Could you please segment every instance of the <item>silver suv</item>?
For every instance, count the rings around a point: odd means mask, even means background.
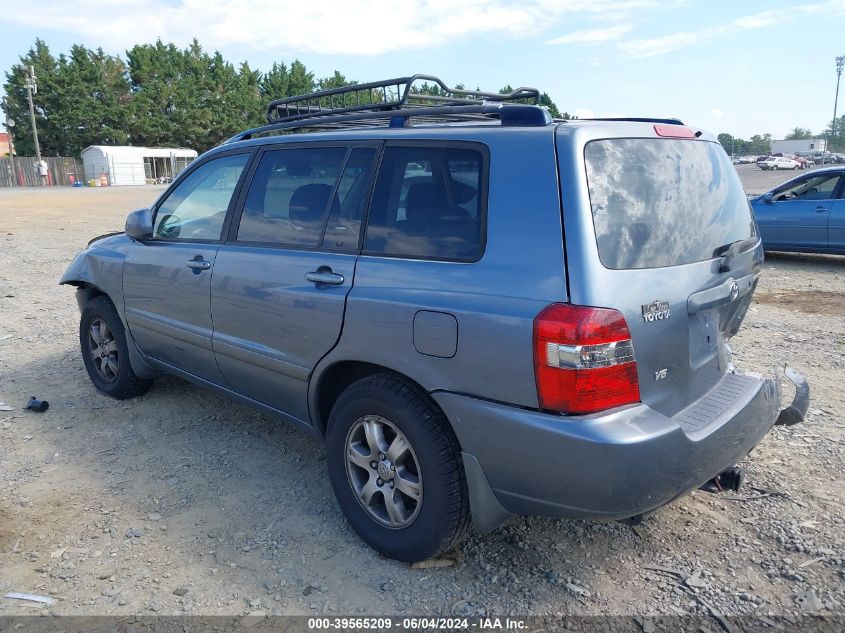
[[[504,95],[452,90],[434,77],[415,76],[318,92],[270,103],[267,125],[244,132],[196,160],[151,207],[130,214],[124,233],[96,239],[73,261],[60,283],[77,286],[82,356],[95,388],[117,399],[141,395],[160,372],[181,376],[302,427],[326,440],[331,485],[348,520],[366,542],[389,557],[411,561],[436,555],[460,543],[472,524],[481,532],[493,529],[513,513],[633,521],[712,479],[717,488],[738,484],[736,464],[777,424],[801,422],[808,406],[807,381],[790,369],[786,374],[797,386],[794,404],[780,412],[780,381],[742,373],[733,366],[727,342],[738,330],[760,275],[763,252],[748,202],[729,160],[714,137],[672,120],[552,120],[531,88]],[[439,85],[439,95],[420,95],[413,90],[421,79]]]

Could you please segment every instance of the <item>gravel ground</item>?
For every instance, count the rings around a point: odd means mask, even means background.
[[[55,285],[71,258],[92,237],[121,227],[127,211],[151,203],[161,188],[0,190],[0,399],[17,408],[0,415],[0,595],[16,590],[54,596],[52,607],[0,598],[0,615],[48,612],[59,614],[516,614],[710,614],[794,617],[807,611],[845,614],[845,481],[843,415],[845,371],[845,258],[771,255],[742,332],[732,343],[738,366],[763,373],[788,362],[808,376],[814,393],[809,420],[800,427],[774,430],[746,461],[748,484],[738,495],[691,494],[647,517],[640,526],[518,517],[485,538],[472,538],[441,568],[410,569],[407,565],[384,559],[362,544],[342,517],[327,482],[323,445],[296,430],[176,379],[161,379],[143,398],[119,403],[97,394],[86,377],[78,349],[78,314],[72,289]],[[30,394],[50,400],[50,409],[42,415],[21,410]],[[753,191],[773,175],[742,169],[754,175]],[[657,476],[643,464],[643,477]]]
[[[799,170],[781,171],[762,170],[754,164],[735,165],[735,167],[742,180],[745,189],[748,194],[756,195],[763,193],[788,180],[821,167],[819,166],[814,167],[807,171]]]

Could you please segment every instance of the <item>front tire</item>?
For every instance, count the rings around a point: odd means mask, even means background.
[[[127,399],[141,395],[149,389],[151,381],[138,378],[132,369],[129,358],[129,351],[124,327],[113,304],[107,296],[101,295],[92,299],[85,305],[80,322],[80,346],[86,370],[94,386],[102,393],[118,400]]]
[[[366,377],[354,383],[341,394],[331,411],[327,432],[328,474],[339,505],[352,526],[365,542],[386,556],[402,561],[415,562],[437,556],[457,546],[468,535],[470,524],[468,493],[457,439],[444,415],[421,389],[409,381],[391,373],[381,373]]]

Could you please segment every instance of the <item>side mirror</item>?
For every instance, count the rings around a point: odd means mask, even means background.
[[[769,204],[773,204],[773,192],[768,192],[764,194],[762,199],[764,203]]]
[[[153,234],[153,223],[151,209],[141,209],[132,212],[128,215],[125,226],[125,232],[127,236],[140,241],[150,238]]]

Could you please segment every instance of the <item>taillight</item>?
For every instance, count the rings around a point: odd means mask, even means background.
[[[539,313],[534,321],[534,352],[535,374],[540,408],[573,414],[590,413],[625,404],[638,402],[640,398],[635,357],[629,329],[622,313],[612,309],[562,304],[552,304]]]

